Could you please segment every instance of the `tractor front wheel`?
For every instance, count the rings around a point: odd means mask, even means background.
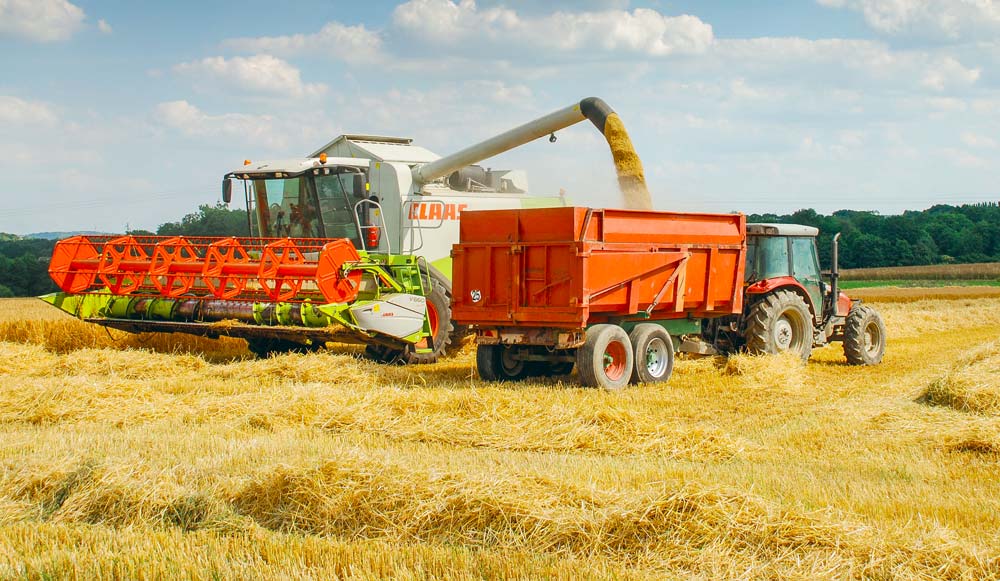
[[[881,362],[885,352],[886,344],[886,330],[883,322],[879,314],[875,309],[865,306],[857,306],[851,310],[845,322],[843,345],[845,355],[849,364],[854,365],[875,365]]]
[[[628,335],[620,326],[608,324],[600,324],[587,329],[585,344],[577,350],[577,367],[581,383],[588,387],[600,387],[607,390],[620,390],[628,384],[632,374],[634,358],[633,349]]]
[[[793,291],[779,290],[766,296],[751,306],[747,318],[745,336],[747,352],[762,354],[776,354],[789,351],[799,354],[804,361],[809,359],[813,343],[813,331],[812,314],[801,296]]]

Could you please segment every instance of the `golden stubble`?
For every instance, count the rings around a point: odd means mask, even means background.
[[[573,376],[518,384],[490,384],[476,379],[471,345],[443,363],[422,367],[382,366],[339,352],[252,359],[239,341],[192,343],[182,336],[151,336],[145,348],[123,342],[58,342],[58,335],[98,328],[71,320],[32,318],[31,303],[0,303],[0,381],[0,574],[6,577],[133,578],[147,577],[406,578],[991,578],[1000,574],[998,451],[1000,447],[1000,352],[995,339],[1000,299],[876,303],[889,325],[890,346],[884,364],[874,368],[848,367],[838,345],[817,350],[808,365],[789,357],[683,358],[669,383],[609,393],[579,388]]]

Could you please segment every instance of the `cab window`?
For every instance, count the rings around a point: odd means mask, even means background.
[[[751,282],[759,280],[789,275],[789,254],[787,238],[779,236],[755,236],[748,241],[747,259],[745,273],[745,282]]]
[[[819,269],[815,246],[811,237],[796,237],[791,239],[792,252],[793,258],[793,275],[800,279],[815,279],[819,277]]]
[[[316,186],[321,215],[326,237],[331,238],[350,238],[356,245],[360,245],[357,223],[354,212],[355,205],[366,197],[363,185],[364,180],[355,178],[363,174],[349,173],[338,173],[334,174],[316,176]]]
[[[308,238],[320,236],[320,226],[314,204],[310,198],[306,180],[299,177],[295,178],[252,180],[261,233],[265,237],[287,237]]]

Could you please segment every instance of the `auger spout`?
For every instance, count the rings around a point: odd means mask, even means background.
[[[467,166],[520,146],[585,120],[590,120],[608,141],[614,160],[625,207],[637,209],[650,209],[652,205],[639,158],[618,115],[601,98],[589,97],[579,102],[529,122],[432,162],[412,167],[412,176],[415,184],[426,184]]]

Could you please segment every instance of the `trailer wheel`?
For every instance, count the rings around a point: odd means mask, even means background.
[[[663,327],[655,324],[645,323],[636,325],[629,337],[634,349],[634,365],[630,380],[631,384],[666,382],[671,375],[674,362],[674,349],[672,339]]]
[[[602,324],[594,326],[587,330],[585,342],[577,351],[577,367],[581,383],[589,387],[600,387],[607,390],[617,390],[626,386],[630,379],[633,367],[634,355],[631,343],[628,336],[622,328],[616,325]]]
[[[883,322],[879,314],[875,309],[865,306],[857,306],[851,310],[846,319],[844,330],[843,349],[849,365],[874,365],[880,363],[884,355],[886,346],[886,330]]]
[[[526,376],[526,365],[524,361],[511,358],[512,349],[502,345],[478,345],[476,358],[477,370],[480,378],[486,381],[514,381],[522,379]]]
[[[793,291],[780,290],[766,296],[750,307],[747,318],[745,335],[746,341],[746,348],[750,353],[773,354],[789,351],[797,352],[805,361],[810,357],[813,343],[813,330],[812,315],[802,297]]]

